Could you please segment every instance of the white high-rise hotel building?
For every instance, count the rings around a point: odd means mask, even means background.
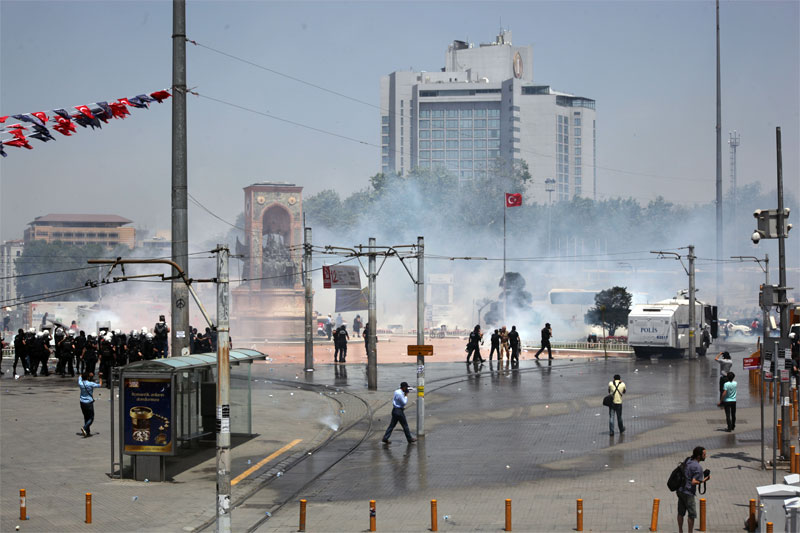
[[[415,168],[442,167],[457,175],[462,182],[491,176],[491,165],[500,158],[508,162],[521,159],[527,162],[534,182],[530,191],[539,201],[546,200],[545,179],[555,179],[555,199],[566,200],[574,196],[596,197],[595,153],[595,100],[554,91],[551,86],[533,83],[533,52],[531,46],[512,46],[510,31],[502,31],[494,43],[477,46],[456,40],[448,47],[445,67],[438,72],[397,71],[381,78],[382,172],[403,174]]]

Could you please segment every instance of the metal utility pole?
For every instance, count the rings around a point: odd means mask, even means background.
[[[551,221],[552,199],[552,194],[555,190],[555,185],[556,181],[552,178],[547,178],[545,181],[545,189],[548,194],[548,256],[551,252]]]
[[[369,390],[377,390],[377,355],[376,348],[377,338],[376,333],[377,327],[376,298],[376,248],[375,250],[376,239],[370,236],[369,241],[368,275],[369,297],[368,320],[369,318],[367,361],[367,377]]]
[[[216,532],[221,533],[229,533],[231,529],[231,460],[230,449],[231,443],[229,337],[229,305],[230,301],[229,288],[229,250],[225,245],[217,244],[217,363],[217,452],[216,457],[217,479],[217,513]]]
[[[503,295],[503,323],[506,324],[507,322],[507,301],[506,278],[506,216],[507,206],[504,200],[503,214],[504,212],[503,225],[503,275],[502,279]]]
[[[781,130],[778,126],[776,132],[777,185],[778,205],[777,224],[779,261],[780,331],[781,339],[788,339],[789,331],[789,321],[785,256],[785,243],[786,229],[783,195]],[[790,383],[781,381],[782,418],[784,422],[782,427],[781,444],[782,456],[787,457],[789,453],[789,442],[791,438],[791,408],[788,401]],[[777,350],[774,360],[778,361]]]
[[[695,264],[694,245],[689,245],[688,261],[689,265],[689,357],[693,359],[697,358],[695,330],[696,326],[695,307]]]
[[[740,144],[740,136],[735,130],[729,133],[730,163],[731,195],[731,205],[730,212],[731,214],[729,218],[732,222],[732,232],[729,234],[731,238],[731,242],[736,242],[740,235],[738,227],[737,204],[738,204],[737,195],[737,149]]]
[[[716,257],[717,261],[716,270],[716,291],[717,305],[721,308],[723,301],[722,289],[723,281],[723,265],[722,261],[723,253],[723,247],[722,178],[721,131],[721,103],[720,58],[720,36],[719,13],[719,0],[716,3],[716,232]]]
[[[313,348],[314,331],[313,326],[313,299],[312,276],[311,272],[312,268],[312,229],[309,227],[304,227],[304,272],[305,316],[305,363],[304,367],[305,371],[314,371]]]
[[[424,238],[418,235],[417,246],[418,262],[417,283],[417,345],[424,345],[424,317],[425,311],[424,288]],[[425,363],[425,357],[418,354],[417,359],[417,432],[418,436],[423,436],[425,432],[424,417]]]
[[[171,249],[172,259],[188,277],[188,236],[187,207],[187,128],[186,105],[186,47],[185,24],[185,0],[173,0],[173,36],[172,117],[172,207]],[[171,336],[173,356],[188,355],[189,345],[189,324],[188,289],[181,280],[173,279],[171,289]]]

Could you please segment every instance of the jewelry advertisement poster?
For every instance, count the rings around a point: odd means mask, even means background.
[[[137,378],[124,378],[123,426],[124,452],[160,454],[172,454],[173,450],[172,431],[172,390],[170,378]]]

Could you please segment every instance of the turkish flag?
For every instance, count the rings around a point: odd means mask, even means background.
[[[514,207],[522,205],[522,197],[521,193],[506,193],[505,196],[506,203],[506,207]]]

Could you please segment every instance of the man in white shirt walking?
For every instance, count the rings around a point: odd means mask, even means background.
[[[389,439],[392,432],[399,421],[404,431],[406,438],[410,444],[418,440],[411,434],[404,411],[406,405],[408,401],[408,395],[409,387],[407,382],[402,382],[399,389],[395,390],[392,402],[393,405],[391,422],[386,431],[382,440],[385,445],[390,443]]]

